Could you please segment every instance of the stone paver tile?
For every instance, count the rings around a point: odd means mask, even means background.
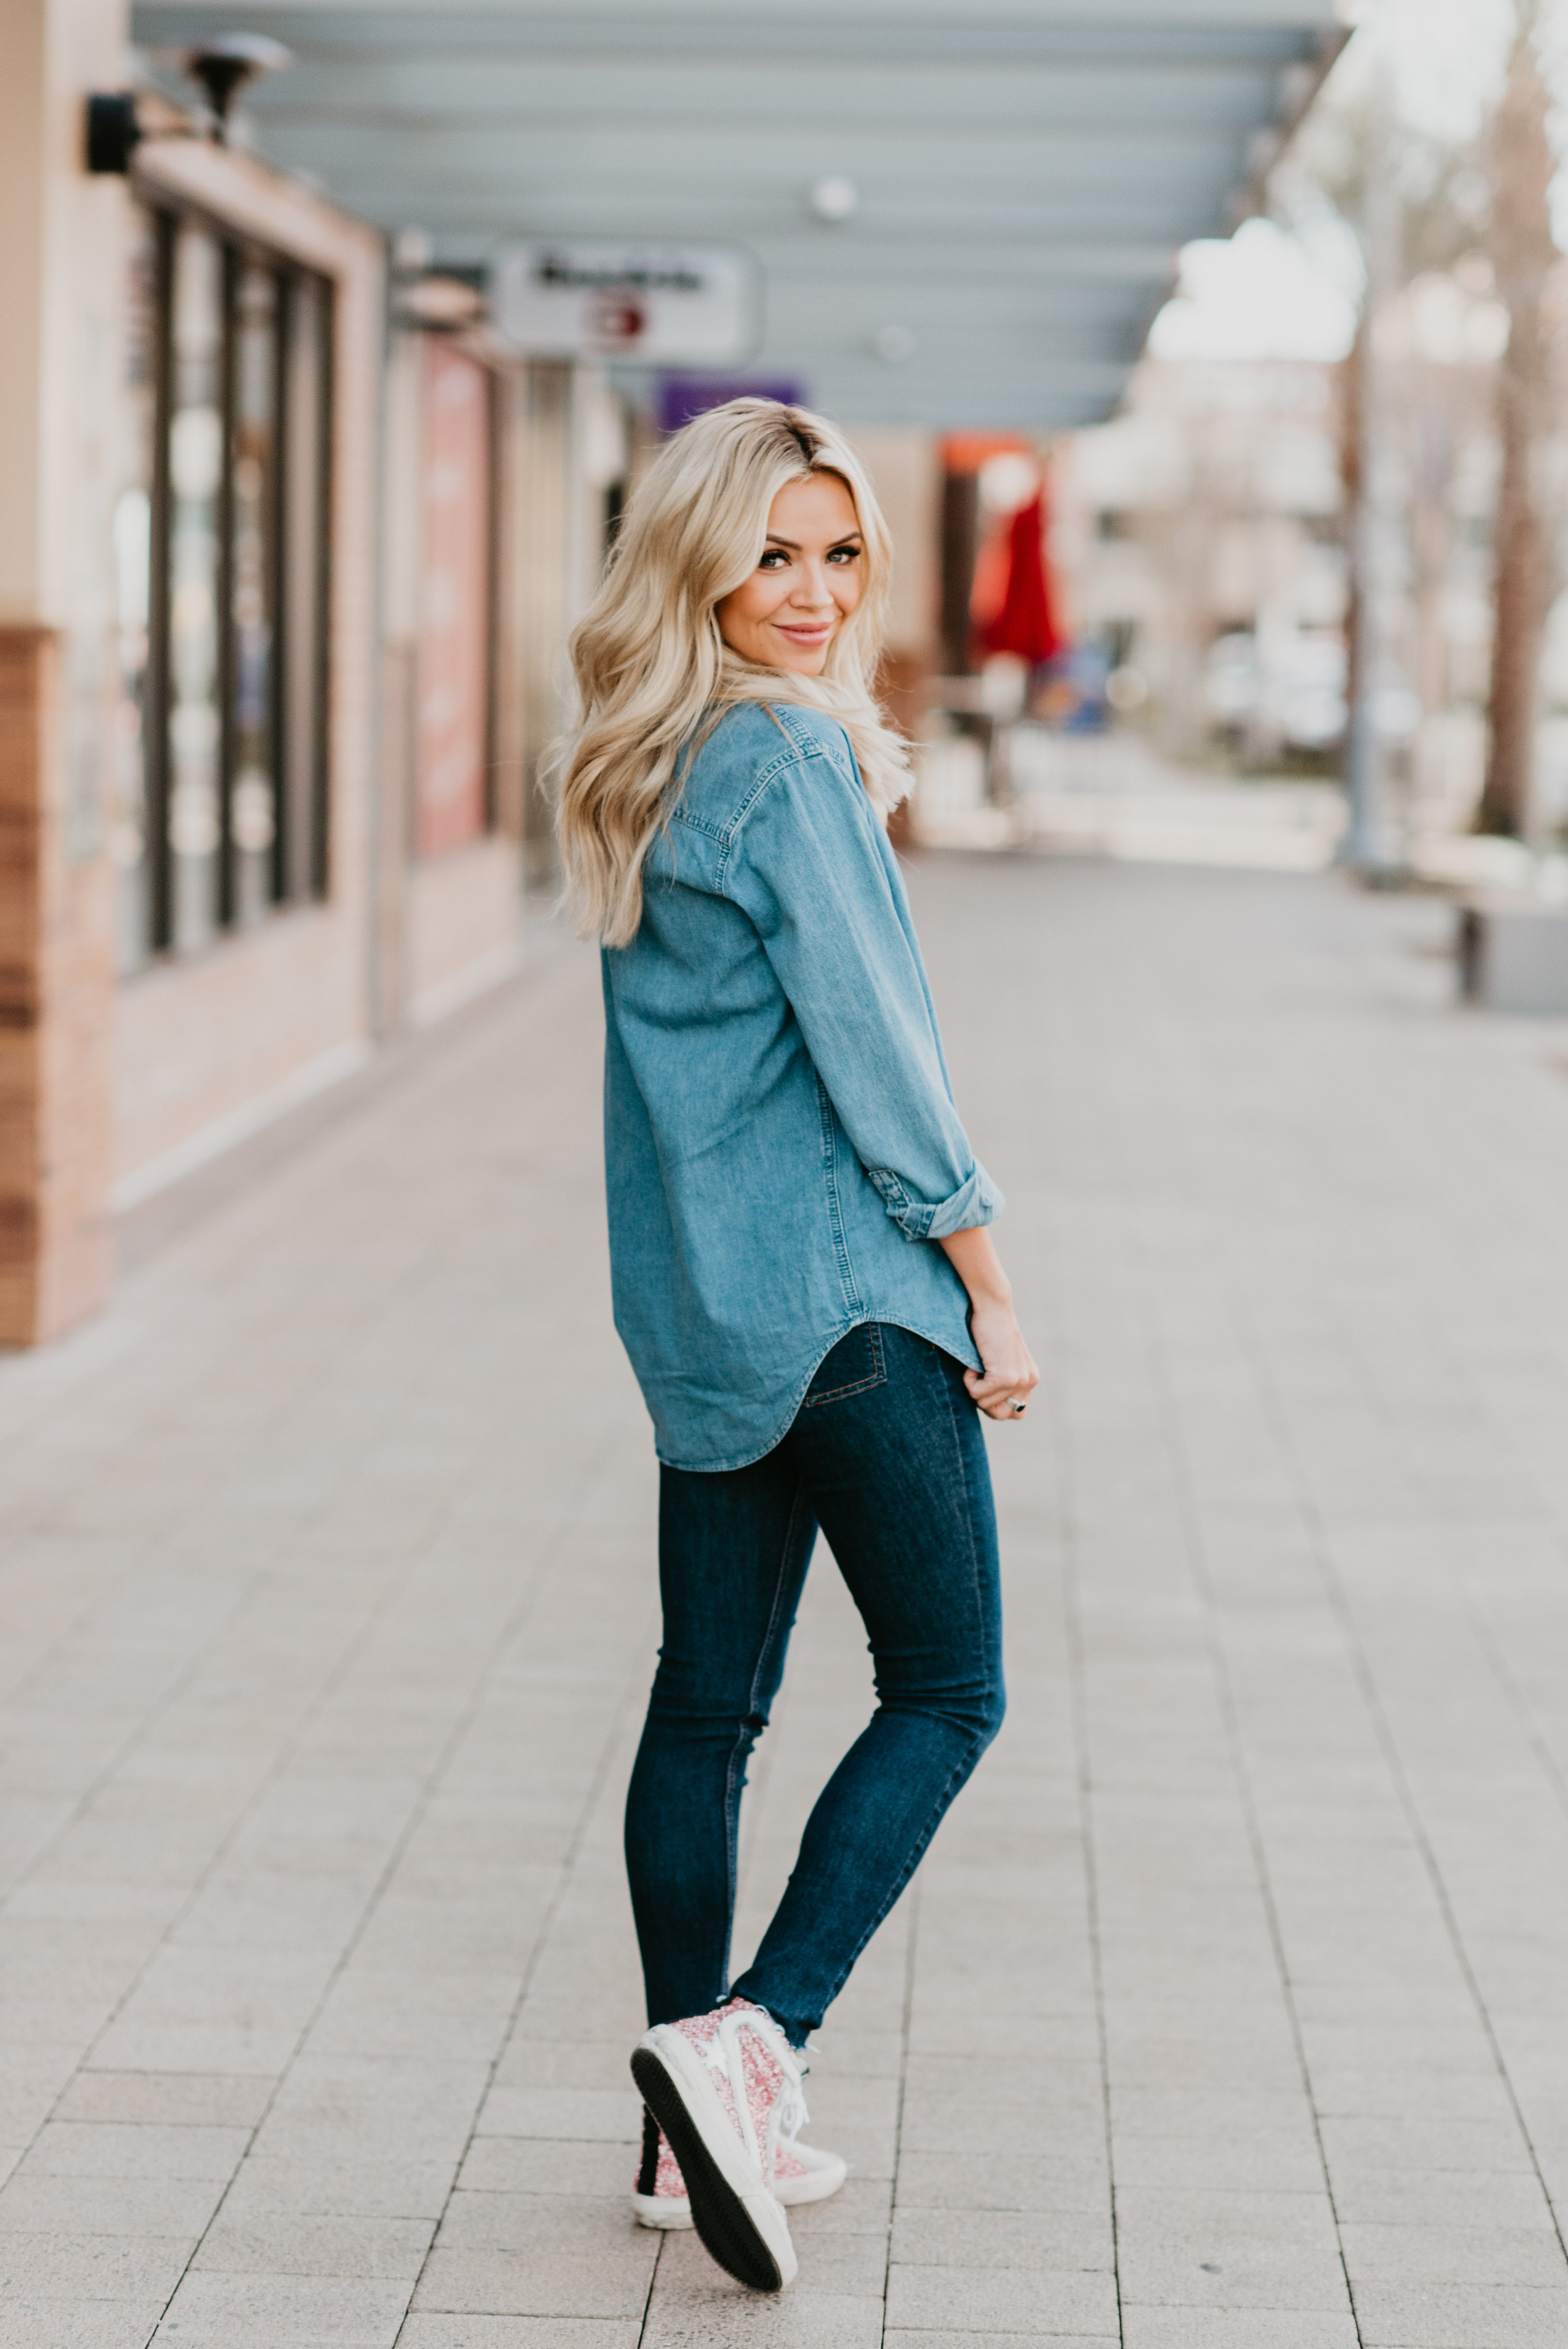
[[[1109,2186],[1103,2146],[1099,2149],[1084,2148],[1076,2158],[966,2152],[961,2158],[901,2150],[895,2203],[940,2209],[1086,2211],[1099,2217],[1109,2212]]]
[[[1080,2013],[1013,2013],[987,2002],[931,1997],[925,1989],[923,1976],[918,1976],[911,2005],[909,2033],[911,2056],[1008,2056],[1014,2053],[1028,2061],[1098,2063],[1098,2028],[1092,2008]]]
[[[580,2196],[626,2198],[631,2191],[637,2161],[621,2142],[547,2140],[475,2136],[463,2160],[459,2181],[465,2190],[549,2194],[563,2191]]]
[[[96,2043],[96,2050],[109,2065],[129,2071],[188,2071],[193,2074],[249,2074],[269,2085],[294,2054],[308,2009],[304,2007],[296,2017],[259,2026],[245,2019],[210,2023],[147,2023],[130,2019],[113,2023]]]
[[[1503,2119],[1377,2117],[1360,2119],[1326,2116],[1321,2123],[1323,2144],[1331,2176],[1337,2178],[1341,2169],[1444,2170],[1461,2173],[1532,2171],[1532,2157],[1511,2112]]]
[[[524,2088],[495,2085],[486,2096],[477,2125],[477,2134],[531,2138],[600,2139],[624,2145],[640,2140],[642,2106],[632,2088]]]
[[[1407,2067],[1397,2071],[1314,2069],[1311,2079],[1314,2107],[1324,2117],[1480,2120],[1511,2125],[1512,2112],[1503,2083],[1494,2071],[1490,2074]]]
[[[312,2049],[323,2057],[430,2054],[457,2058],[491,2056],[503,2033],[515,1996],[516,1976],[503,1972],[415,1972],[366,1965],[355,1969],[337,1986],[310,2034]]]
[[[0,2349],[145,2349],[163,2311],[163,2297],[139,2301],[48,2301],[20,2295],[0,2305]]]
[[[688,2273],[678,2261],[670,2261],[669,2280],[662,2270],[649,2306],[639,2349],[880,2349],[883,2332],[882,2297],[857,2297],[796,2284],[780,2295],[761,2295],[743,2292],[705,2261],[706,2274]]]
[[[268,2077],[124,2072],[90,2069],[78,2072],[59,2099],[54,2116],[61,2121],[254,2127],[262,2117],[275,2084]]]
[[[825,2235],[871,2235],[886,2248],[891,2220],[892,2182],[888,2178],[863,2178],[852,2174],[836,2194],[818,2203],[800,2206],[790,2213],[791,2232],[798,2239]]]
[[[214,2126],[49,2122],[27,2153],[17,2175],[54,2174],[84,2178],[216,2178],[228,2177],[250,2143],[247,2129]]]
[[[226,2206],[204,2238],[194,2263],[196,2271],[406,2280],[410,2288],[418,2276],[434,2231],[431,2220],[358,2217],[324,2217],[303,2211],[239,2217]]]
[[[1332,2243],[1272,2242],[1256,2234],[1174,2241],[1144,2234],[1131,2227],[1118,2232],[1118,2272],[1124,2297],[1139,2304],[1344,2313],[1349,2309],[1350,2299],[1337,2250]]]
[[[1358,2349],[1358,2334],[1353,2315],[1293,2311],[1162,2308],[1123,2302],[1124,2349]]]
[[[1158,2136],[1139,2137],[1116,2134],[1113,2145],[1117,2184],[1196,2189],[1262,2190],[1291,2194],[1322,2189],[1322,2166],[1311,2136],[1293,2128],[1234,2142],[1220,2134],[1210,2137]]]
[[[910,2094],[905,2104],[899,2134],[900,2143],[909,2153],[981,2154],[1071,2157],[1081,2151],[1087,2156],[1103,2150],[1105,2132],[1103,2109],[1058,2112],[1038,2099],[999,2107],[982,2095],[926,2093]]]
[[[1334,2172],[1334,2202],[1342,2224],[1355,2224],[1552,2230],[1552,2216],[1536,2177],[1523,2170],[1494,2172],[1336,2167]]]
[[[105,2236],[186,2238],[193,2241],[206,2226],[225,2190],[223,2178],[92,2177],[31,2172],[12,2177],[0,2193],[0,2232],[42,2234],[85,2232]]]
[[[415,2311],[406,2320],[399,2337],[399,2349],[639,2349],[641,2318],[622,2320],[432,2313]]]
[[[902,2264],[971,2267],[1111,2271],[1113,2261],[1109,2214],[1031,2210],[1008,2211],[919,2209],[900,2201],[892,2230],[891,2258]]]
[[[172,2349],[254,2349],[262,2342],[275,2349],[390,2349],[409,2302],[406,2284],[359,2278],[241,2275],[192,2272],[184,2279],[154,2337]]]
[[[604,2199],[536,2193],[474,2192],[460,2189],[453,2196],[441,2223],[437,2247],[443,2251],[496,2251],[525,2256],[535,2251],[552,2255],[563,2251],[624,2256],[632,2246],[643,2250],[658,2238],[652,2230],[630,2231],[629,2193],[620,2208],[607,2208]]]
[[[605,2228],[594,2247],[560,2246],[546,2235],[522,2252],[472,2246],[431,2251],[413,2302],[421,2310],[549,2315],[631,2316],[644,2308],[659,2246],[650,2230],[634,2230],[628,2219],[618,2229]]]
[[[1568,2289],[1568,2263],[1554,2231],[1547,2223],[1534,2229],[1344,2224],[1340,2230],[1345,2264],[1355,2285],[1388,2283],[1510,2285]]]
[[[1042,2333],[1099,2333],[1115,2340],[1118,2327],[1116,2282],[1110,2272],[1069,2269],[895,2265],[888,2272],[887,2302],[888,2324],[949,2336],[979,2330]]]
[[[1086,2116],[1104,2131],[1104,2088],[1097,2049],[1091,2061],[1062,2061],[1029,2055],[1021,2049],[1012,2053],[910,2053],[905,2070],[905,2110],[929,2100],[939,2106],[955,2098],[999,2110],[1020,2104],[1036,2107],[1054,2119],[1069,2118],[1075,2122]]]
[[[493,2095],[502,2088],[515,2093],[557,2091],[627,2092],[628,2079],[628,2043],[624,2039],[586,2040],[576,2036],[546,2039],[512,2034],[496,2066]]]
[[[994,2332],[994,2330],[966,2330],[958,2337],[964,2349],[1020,2349],[1020,2344],[1046,2340],[1053,2349],[1077,2349],[1077,2344],[1087,2349],[1103,2349],[1107,2337],[1104,2333],[1087,2333]],[[888,2326],[881,2337],[887,2344],[902,2344],[902,2349],[932,2349],[932,2334],[928,2329]]]
[[[263,2214],[296,2212],[314,2216],[438,2220],[452,2188],[455,2160],[382,2160],[327,2156],[314,2158],[252,2154],[240,2169],[224,2204],[225,2213],[237,2220]]]
[[[1357,2282],[1355,2301],[1366,2349],[1568,2349],[1568,2291],[1488,2284]]]
[[[172,2293],[194,2248],[194,2239],[94,2235],[78,2231],[44,2234],[14,2232],[0,2234],[0,2294],[31,2296],[41,2299],[130,2301]]]
[[[1210,2256],[1207,2247],[1217,2242],[1260,2240],[1263,2243],[1332,2250],[1337,2240],[1334,2212],[1321,2184],[1315,2191],[1288,2192],[1188,2189],[1118,2182],[1116,2203],[1118,2226],[1143,2239],[1189,2242],[1202,2248],[1201,2256]]]

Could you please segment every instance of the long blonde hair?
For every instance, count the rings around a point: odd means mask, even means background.
[[[580,722],[557,753],[556,823],[568,896],[585,933],[618,947],[634,937],[642,914],[642,865],[692,752],[728,708],[743,701],[804,704],[834,718],[847,732],[868,797],[882,811],[896,805],[909,787],[908,751],[872,698],[891,567],[891,541],[868,479],[840,431],[806,410],[748,397],[699,415],[664,446],[632,497],[606,579],[569,646],[580,698]],[[742,660],[722,639],[715,607],[752,574],[763,556],[771,506],[780,489],[817,471],[838,475],[852,495],[864,546],[862,595],[856,612],[834,634],[822,676],[806,678]]]

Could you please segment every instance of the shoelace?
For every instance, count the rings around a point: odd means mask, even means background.
[[[798,2080],[787,2084],[779,2104],[779,2139],[781,2144],[794,2144],[802,2127],[809,2123],[809,2115]]]
[[[757,2009],[725,2018],[739,2026],[753,2028],[782,2066],[784,2085],[777,2104],[778,2143],[793,2144],[810,2118],[801,2085],[807,2070],[764,2010]],[[698,2052],[704,2064],[729,2075],[729,2061],[722,2025]]]

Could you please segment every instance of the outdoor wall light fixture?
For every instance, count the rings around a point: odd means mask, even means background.
[[[183,70],[204,89],[216,128],[215,134],[219,143],[224,143],[229,111],[238,91],[254,78],[294,64],[293,54],[278,41],[261,35],[236,33],[214,36],[183,56]]]
[[[812,187],[809,197],[809,208],[815,217],[827,223],[837,224],[848,221],[858,211],[860,192],[853,181],[842,175],[827,175],[818,180]]]
[[[86,102],[85,150],[87,171],[93,175],[125,175],[130,171],[131,158],[146,131],[139,116],[139,98],[134,91],[90,94]]]
[[[487,305],[480,287],[455,274],[436,271],[399,283],[394,304],[398,317],[406,324],[439,331],[451,331],[477,324],[483,318]]]
[[[127,175],[135,150],[144,138],[198,138],[203,135],[202,127],[187,113],[153,90],[147,88],[111,93],[95,93],[87,98],[85,112],[85,160],[88,171],[95,175]]]
[[[200,121],[155,91],[147,89],[93,93],[87,98],[85,114],[85,161],[90,175],[127,175],[137,148],[145,137],[214,138],[223,144],[230,109],[237,91],[256,76],[293,64],[293,55],[281,44],[264,36],[238,34],[217,36],[181,58],[182,68],[202,87],[208,101],[207,119]]]

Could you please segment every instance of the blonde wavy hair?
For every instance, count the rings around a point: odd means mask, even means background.
[[[868,479],[842,434],[827,420],[801,409],[748,397],[699,415],[663,447],[632,497],[605,582],[569,644],[580,701],[579,723],[556,752],[556,826],[569,902],[583,931],[615,947],[633,939],[642,915],[642,869],[649,847],[675,802],[689,761],[727,709],[741,702],[800,704],[822,711],[846,729],[869,799],[886,812],[909,790],[908,750],[876,704],[873,692],[890,575],[891,541]],[[854,501],[864,549],[861,601],[831,640],[824,672],[815,678],[766,667],[741,658],[722,639],[715,607],[755,571],[764,549],[770,508],[782,487],[819,471],[837,475]]]

